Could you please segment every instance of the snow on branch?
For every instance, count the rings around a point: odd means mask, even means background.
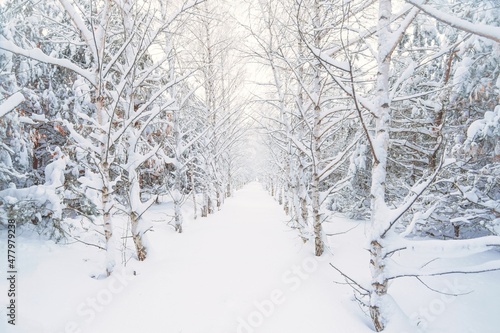
[[[20,47],[9,41],[4,40],[0,42],[0,50],[2,50],[16,54],[21,55],[34,60],[44,63],[60,66],[67,69],[71,70],[80,75],[89,81],[92,85],[96,86],[95,76],[90,72],[86,70],[81,68],[72,62],[66,59],[62,59],[53,57],[47,55],[37,48],[29,50],[24,49]]]
[[[66,128],[67,128],[71,135],[71,138],[78,144],[80,148],[84,149],[84,150],[92,152],[96,154],[99,154],[100,152],[99,148],[92,144],[92,142],[87,138],[86,138],[82,135],[74,128],[73,124],[66,120],[64,120],[63,123]]]
[[[381,58],[385,58],[389,56],[393,53],[395,49],[402,39],[406,31],[410,25],[417,16],[419,12],[419,8],[413,8],[403,20],[399,25],[398,29],[390,33],[389,36],[390,37],[388,41],[385,41],[385,47],[378,52],[381,52]],[[403,11],[407,11],[404,8]]]
[[[347,62],[338,61],[331,57],[325,53],[320,49],[312,46],[305,40],[304,41],[304,42],[308,47],[313,54],[322,61],[332,66],[345,72],[348,72],[350,69],[349,63]]]
[[[308,157],[311,157],[310,149],[302,142],[294,136],[292,135],[288,135],[289,140],[291,140],[296,147],[297,148]]]
[[[500,42],[500,27],[492,26],[479,23],[473,23],[459,18],[441,11],[429,5],[424,5],[422,0],[405,0],[409,3],[413,5],[421,10],[430,16],[438,20],[455,28],[477,35],[490,39],[497,42]]]
[[[18,92],[16,92],[7,98],[0,106],[0,118],[4,116],[15,108],[25,100],[25,99],[22,93]]]
[[[358,136],[342,151],[339,152],[323,169],[319,171],[318,176],[320,180],[321,181],[325,180],[333,172],[337,169],[338,165],[342,163],[345,159],[345,157],[347,154],[352,152],[353,148],[359,141],[360,137]]]
[[[397,251],[405,250],[420,253],[432,254],[437,255],[441,258],[456,258],[488,251],[496,247],[500,248],[500,236],[487,236],[470,239],[444,240],[409,240],[399,236],[396,238],[391,238],[391,241],[385,249],[388,255]]]
[[[22,203],[31,202],[35,204],[38,208],[38,212],[50,215],[54,218],[61,219],[62,215],[62,207],[60,198],[56,192],[56,186],[38,185],[34,185],[29,187],[20,189],[14,188],[10,188],[0,191],[0,196],[8,205],[21,205]],[[43,213],[41,210],[43,206]]]
[[[70,4],[68,0],[58,0],[64,8],[67,13],[70,17],[74,24],[81,34],[85,40],[86,44],[90,47],[94,56],[97,57],[98,53],[97,47],[94,34],[89,30],[83,20],[78,14],[72,4]]]
[[[467,188],[454,183],[454,184],[464,198],[470,202],[482,207],[490,210],[496,213],[496,214],[500,214],[500,202],[492,199],[485,201],[480,200],[479,196],[475,193],[474,189],[470,190]]]

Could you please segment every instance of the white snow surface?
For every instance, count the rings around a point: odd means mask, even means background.
[[[6,324],[6,296],[0,299],[0,332],[39,333],[87,332],[92,333],[179,333],[373,333],[370,319],[353,300],[351,287],[333,282],[346,282],[328,263],[333,264],[364,286],[369,285],[368,252],[363,247],[369,233],[367,222],[350,220],[340,217],[331,217],[324,224],[326,234],[337,234],[329,237],[329,252],[319,259],[313,256],[312,243],[303,244],[295,232],[286,226],[289,217],[285,216],[281,207],[256,183],[251,183],[227,200],[222,209],[210,217],[193,220],[186,214],[183,234],[177,234],[165,221],[166,214],[171,214],[171,205],[167,203],[154,206],[145,216],[154,231],[147,233],[150,252],[146,261],[140,262],[131,259],[125,268],[116,270],[111,277],[99,280],[91,277],[92,273],[103,266],[104,252],[82,244],[60,245],[38,239],[37,234],[19,230],[17,237],[18,294],[17,326]],[[456,296],[434,293],[413,278],[396,279],[388,289],[395,303],[387,311],[393,315],[385,333],[436,332],[471,333],[495,333],[500,326],[498,311],[500,304],[500,271],[477,275],[455,275],[421,278],[432,288],[448,294],[465,294]],[[422,266],[435,257],[410,251],[394,255],[391,259],[402,264]],[[500,257],[497,250],[451,260],[455,263],[478,264]],[[0,230],[0,254],[6,259],[6,230]],[[8,289],[7,280],[2,277],[0,284],[2,294]],[[0,260],[0,269],[6,273],[6,260]]]

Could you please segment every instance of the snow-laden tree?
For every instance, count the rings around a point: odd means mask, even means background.
[[[450,80],[450,58],[456,45],[454,40],[447,42],[435,35],[424,41],[410,38],[413,50],[404,47],[409,32],[423,26],[414,23],[420,9],[404,5],[395,10],[391,1],[379,0],[378,5],[377,49],[374,56],[376,63],[376,81],[372,94],[373,105],[364,104],[374,119],[374,134],[368,136],[372,146],[371,220],[372,232],[370,246],[372,282],[368,292],[370,300],[368,305],[375,329],[379,331],[383,330],[390,319],[388,309],[396,309],[394,302],[388,293],[389,281],[400,276],[438,275],[454,272],[479,272],[499,267],[495,261],[483,267],[463,267],[440,269],[416,269],[408,272],[391,258],[393,253],[406,249],[422,249],[435,246],[441,247],[446,252],[455,249],[457,253],[448,255],[462,256],[469,244],[483,244],[485,250],[499,241],[494,238],[479,238],[469,241],[444,241],[438,245],[431,242],[407,239],[416,225],[432,212],[433,206],[427,210],[412,211],[432,190],[434,185],[443,181],[438,178],[449,166],[450,161],[442,156],[443,110],[445,87]],[[404,182],[393,174],[408,175]],[[405,216],[409,216],[409,225],[404,224]],[[441,41],[433,46],[432,38]],[[420,39],[427,37],[419,30]],[[405,70],[397,70],[402,62]],[[403,166],[398,162],[406,160]]]
[[[500,73],[498,63],[498,43],[467,32],[457,31],[457,39],[462,42],[452,51],[450,63],[452,76],[449,98],[445,105],[446,113],[445,134],[449,143],[446,148],[446,155],[457,160],[442,177],[439,191],[442,196],[441,202],[429,218],[429,224],[435,228],[436,223],[443,225],[444,235],[459,238],[469,238],[490,233],[496,222],[498,211],[494,208],[498,203],[499,192],[497,163],[498,149],[495,137],[496,120],[495,112],[498,102],[495,97],[499,94],[498,80]],[[472,11],[467,4],[462,4],[453,15],[459,15],[464,19],[488,26],[498,26],[499,22],[498,16],[499,11],[494,2],[487,1],[480,3],[478,10]]]
[[[57,151],[61,151],[67,141],[65,129],[60,125],[60,118],[69,117],[67,112],[72,100],[69,92],[72,74],[68,70],[14,54],[10,52],[2,51],[1,59],[2,69],[2,95],[12,101],[23,97],[17,109],[9,109],[2,118],[4,133],[3,148],[11,147],[3,153],[4,163],[8,168],[1,174],[8,177],[8,185],[1,188],[10,187],[10,196],[17,198],[17,212],[22,213],[18,219],[20,224],[27,222],[34,224],[38,230],[59,239],[65,235],[59,224],[69,196],[66,192],[67,185],[66,181],[57,186],[58,195],[53,195],[53,189],[46,188],[48,175],[44,173],[53,162]],[[2,25],[0,29],[0,41],[10,39],[27,48],[37,47],[47,52],[60,52],[69,58],[77,58],[77,47],[67,48],[45,42],[49,31],[44,28],[47,24],[40,15],[27,4],[16,1],[10,1],[1,8]],[[40,5],[50,20],[57,17],[57,11],[53,11],[54,3],[50,2]],[[25,196],[30,189],[39,191],[39,198],[33,200]],[[71,164],[71,158],[63,153],[66,164]],[[51,192],[45,197],[41,194]],[[64,204],[57,202],[64,200]]]
[[[161,67],[167,57],[153,59],[150,54],[155,45],[161,45],[171,23],[190,8],[196,5],[196,1],[181,3],[179,7],[171,7],[168,14],[157,11],[157,5],[153,0],[140,5],[132,2],[82,2],[62,0],[51,10],[57,13],[56,18],[43,28],[47,30],[48,41],[56,42],[50,37],[63,32],[68,39],[63,43],[83,45],[86,62],[82,63],[64,58],[64,54],[56,52],[49,54],[38,48],[20,45],[13,39],[0,41],[0,49],[43,63],[55,65],[73,71],[78,77],[75,81],[74,89],[80,92],[88,107],[88,113],[80,107],[81,102],[73,111],[81,123],[63,122],[71,134],[71,139],[79,145],[81,158],[89,162],[90,168],[85,176],[80,178],[83,187],[92,190],[102,216],[108,257],[106,271],[109,276],[116,262],[113,227],[113,216],[118,209],[126,212],[130,218],[133,237],[139,261],[145,259],[147,251],[142,239],[144,231],[140,226],[141,216],[152,202],[141,200],[138,168],[158,151],[159,145],[149,145],[142,135],[157,116],[176,101],[166,92],[176,81],[164,81]],[[30,10],[41,12],[44,7],[34,6]]]
[[[372,284],[364,289],[370,300],[366,303],[377,331],[383,330],[389,318],[388,308],[397,308],[388,293],[388,282],[392,279],[403,275],[391,259],[392,253],[414,247],[414,242],[407,239],[417,225],[428,218],[439,203],[432,191],[448,180],[440,177],[451,168],[450,160],[445,160],[443,153],[446,149],[443,138],[446,132],[445,124],[450,106],[448,102],[449,84],[453,81],[455,52],[464,38],[452,33],[441,25],[436,28],[424,17],[416,21],[419,9],[400,2],[393,8],[392,1],[381,0],[374,3],[354,2],[344,3],[338,16],[314,31],[322,31],[340,27],[338,44],[319,48],[311,42],[307,43],[312,52],[321,62],[339,88],[352,99],[371,154],[367,157],[365,148],[355,153],[350,162],[350,175],[357,174],[357,165],[365,164],[368,158],[373,164],[367,179],[371,179],[370,191],[371,241],[370,245]],[[475,122],[482,138],[496,122],[493,111]],[[473,196],[469,188],[462,187],[463,197],[478,201],[489,202],[481,208],[490,210],[495,201],[488,195]],[[494,182],[495,176],[482,178],[483,189],[492,189],[486,180]],[[348,61],[346,75],[339,71],[339,60]],[[464,272],[482,271],[479,267],[456,268]],[[372,13],[377,17],[378,26],[369,26]],[[421,273],[430,275],[447,274],[448,270]],[[487,143],[489,154],[493,157],[493,145]],[[447,249],[456,248],[453,243],[442,246]],[[337,4],[328,4],[328,9],[338,8]],[[487,269],[497,267],[492,262]],[[405,239],[396,243],[393,238]],[[456,246],[466,246],[464,241]],[[469,127],[469,134],[475,131]],[[457,192],[449,194],[456,196]]]

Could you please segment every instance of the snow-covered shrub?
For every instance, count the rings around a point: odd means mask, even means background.
[[[36,230],[42,234],[54,239],[59,240],[65,236],[61,228],[62,209],[61,200],[53,188],[42,185],[35,185],[30,187],[20,189],[12,188],[0,191],[0,215],[3,216],[2,223],[6,224],[6,218],[15,220],[17,225],[21,226],[29,224],[36,226]]]
[[[10,188],[0,191],[0,213],[4,218],[14,219],[19,226],[30,224],[36,226],[36,230],[54,239],[59,240],[64,237],[64,232],[61,226],[61,222],[63,217],[63,210],[62,197],[65,178],[66,158],[58,147],[53,153],[54,160],[45,167],[45,185],[35,185],[24,188],[17,188],[13,183]]]

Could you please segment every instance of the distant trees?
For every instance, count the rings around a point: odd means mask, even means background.
[[[339,192],[347,183],[347,164],[353,148],[361,138],[351,126],[355,120],[353,108],[347,103],[348,97],[338,84],[316,52],[324,47],[329,49],[334,41],[333,31],[321,30],[321,25],[334,17],[333,11],[325,9],[319,2],[299,2],[294,5],[283,2],[261,3],[260,14],[263,19],[261,31],[254,27],[252,33],[260,48],[256,53],[269,66],[273,80],[267,84],[274,86],[275,94],[266,96],[264,100],[267,104],[263,125],[270,134],[279,163],[277,178],[272,181],[286,212],[292,214],[295,228],[299,229],[302,239],[314,238],[315,252],[318,256],[323,253],[325,240],[322,229],[322,223],[327,217],[323,212],[326,200],[333,200],[333,194]],[[348,71],[347,62],[337,61],[333,66],[345,75]],[[288,13],[289,16],[272,17],[277,13]],[[277,109],[274,117],[267,111],[273,108]]]
[[[246,125],[242,122],[244,115],[244,101],[238,90],[241,86],[242,66],[236,56],[236,51],[234,46],[237,42],[235,35],[226,33],[236,24],[231,17],[224,1],[208,1],[196,8],[196,15],[191,22],[189,29],[183,36],[182,40],[191,43],[192,50],[190,56],[184,60],[185,65],[197,69],[192,79],[200,85],[199,116],[204,123],[204,135],[198,140],[199,150],[195,158],[196,166],[195,171],[200,182],[200,189],[202,193],[201,212],[202,217],[213,213],[220,208],[226,197],[231,195],[231,187],[236,174],[232,168],[236,153],[235,148],[240,142],[246,131]]]

